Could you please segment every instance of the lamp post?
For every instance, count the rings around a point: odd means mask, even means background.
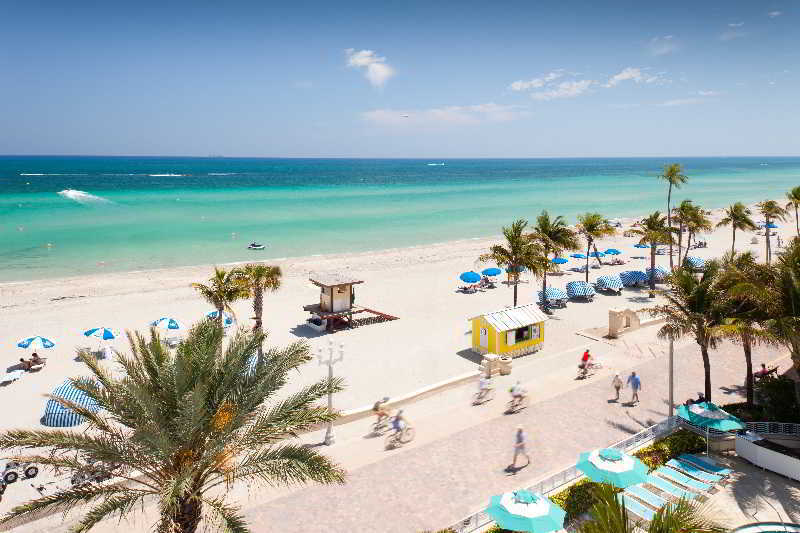
[[[333,379],[333,366],[337,363],[343,361],[344,351],[343,343],[339,343],[338,348],[338,357],[334,358],[334,341],[328,340],[328,357],[325,358],[323,348],[318,348],[317,357],[320,365],[328,365],[328,377],[329,381]],[[334,444],[335,440],[332,421],[328,422],[324,442],[325,446]],[[329,387],[328,394],[328,412],[333,413],[333,399],[332,401],[333,392]]]
[[[674,416],[674,343],[673,339],[670,339],[669,344],[669,412],[669,416],[672,417]]]

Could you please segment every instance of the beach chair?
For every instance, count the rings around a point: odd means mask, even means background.
[[[670,482],[663,478],[657,476],[649,475],[646,483],[677,499],[683,498],[687,500],[692,500],[697,496],[695,493],[684,489]]]
[[[24,370],[18,369],[20,370],[15,370],[8,372],[0,377],[0,384],[7,384],[15,381],[19,379],[24,374]]]
[[[646,521],[652,521],[655,513],[650,509],[632,498],[624,494],[619,494],[618,498],[624,505],[627,510]]]
[[[673,459],[665,463],[670,467],[709,484],[715,484],[722,481],[723,477],[718,475],[709,473],[690,463],[679,459]]]
[[[630,486],[625,489],[625,493],[633,496],[655,508],[659,509],[668,503],[666,500],[646,489],[642,484]]]
[[[700,458],[689,454],[682,454],[679,458],[682,460],[687,462],[712,473],[722,476],[728,476],[732,473],[731,469],[719,466],[707,459]]]
[[[678,471],[663,465],[654,472],[673,482],[691,489],[698,492],[707,492],[711,490],[712,486],[706,483],[693,479]]]

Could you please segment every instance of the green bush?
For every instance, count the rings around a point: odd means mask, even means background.
[[[663,465],[671,459],[685,453],[696,453],[705,450],[705,439],[698,435],[689,431],[681,429],[665,438],[658,440],[653,444],[637,451],[634,455],[647,465],[651,471]]]
[[[594,502],[593,490],[598,484],[588,479],[584,479],[550,497],[551,501],[566,511],[566,521],[569,521],[588,511]]]
[[[748,408],[746,401],[721,405],[720,407],[730,414],[746,422],[759,421],[769,421],[767,415],[762,407],[757,405]]]
[[[795,388],[795,384],[793,380],[785,376],[773,377],[769,376],[760,379],[756,382],[755,390],[765,417],[764,421],[791,422],[800,422],[800,409]]]

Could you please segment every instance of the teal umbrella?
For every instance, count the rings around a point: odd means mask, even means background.
[[[743,429],[745,428],[745,424],[735,416],[731,415],[711,402],[702,402],[693,404],[688,406],[682,405],[677,409],[678,416],[695,426],[706,428],[707,438],[707,454],[710,428],[719,431],[729,431]]]
[[[566,512],[541,494],[535,494],[525,490],[521,490],[491,497],[490,503],[486,511],[501,528],[514,531],[521,531],[537,533],[547,533],[563,529]]]
[[[594,482],[608,483],[619,488],[625,488],[631,485],[635,485],[646,481],[648,474],[648,467],[637,458],[612,448],[608,448],[581,453],[576,467]]]

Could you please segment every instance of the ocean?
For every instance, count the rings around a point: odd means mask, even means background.
[[[709,209],[740,201],[747,203],[783,196],[788,189],[800,184],[800,158],[647,158],[470,160],[306,159],[131,157],[45,157],[1,156],[0,161],[0,281],[42,279],[117,271],[130,271],[190,265],[374,250],[496,235],[503,226],[522,216],[532,220],[544,209],[573,221],[578,213],[595,210],[611,218],[643,215],[656,209],[665,210],[666,186],[656,178],[665,162],[682,162],[691,181],[673,194],[673,203],[688,198]],[[264,251],[246,250],[251,240],[266,244]]]

